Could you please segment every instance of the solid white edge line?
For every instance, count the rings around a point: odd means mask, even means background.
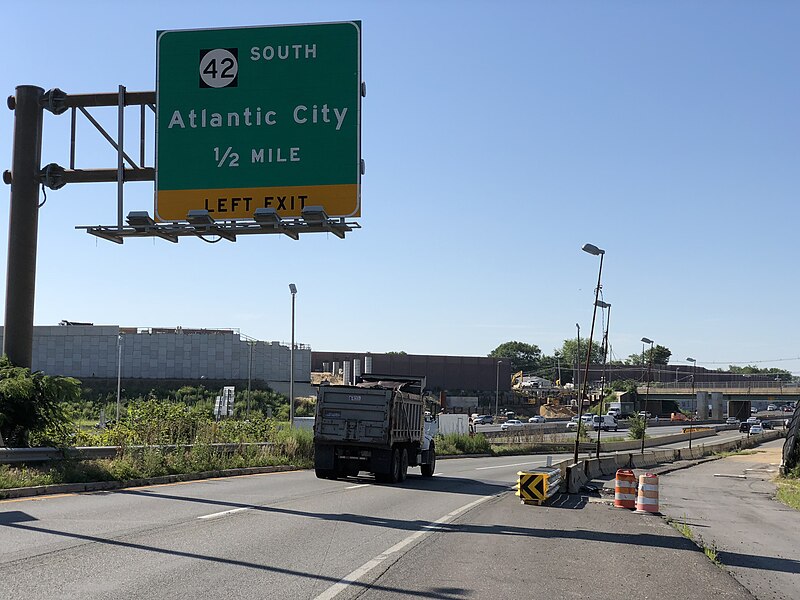
[[[469,503],[449,513],[443,517],[424,526],[422,530],[415,532],[356,569],[315,597],[314,600],[330,600],[356,582],[370,571],[387,559],[421,537],[437,530],[439,525],[448,523],[458,516],[494,496],[485,496]]]
[[[241,507],[243,508],[238,508],[216,513],[211,514],[198,517],[198,519],[210,519],[248,510],[251,508],[248,507]]]
[[[369,486],[372,484],[356,484],[358,485],[354,485],[345,487],[347,490],[360,488]]]

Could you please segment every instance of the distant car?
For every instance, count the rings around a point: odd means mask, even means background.
[[[758,411],[756,407],[751,407],[751,414],[756,414]]]
[[[761,434],[764,432],[763,427],[759,424],[755,424],[750,427],[749,434],[753,435],[756,434]]]
[[[725,422],[726,425],[739,425],[740,422],[738,418],[734,417],[728,417]],[[749,423],[749,418],[748,421]]]
[[[760,420],[756,417],[752,416],[747,419],[747,423],[754,424],[759,424],[760,426]]]
[[[591,420],[592,428],[596,431],[600,429],[607,431],[611,430],[616,431],[618,430],[618,422],[612,415],[593,415]]]
[[[519,420],[515,419],[510,419],[501,425],[501,431],[507,431],[508,429],[521,428],[523,427],[523,423]]]
[[[767,411],[777,411],[778,409],[777,405],[771,404],[767,406]]]
[[[576,429],[577,431],[578,424],[578,420],[579,420],[577,416],[573,416],[570,421],[566,423],[566,428],[567,430]]]
[[[680,412],[676,412],[678,413],[672,413],[671,416],[671,421],[675,422],[684,421],[689,421],[688,417],[687,416]]]
[[[474,420],[474,424],[493,424],[494,420],[492,416],[490,415],[478,415]]]
[[[742,422],[739,427],[739,431],[742,433],[748,433],[751,426],[752,425],[746,422]]]
[[[790,406],[784,406],[782,409],[783,412],[793,412],[794,408],[793,410]]]
[[[639,417],[642,418],[641,417],[649,419],[652,418],[652,413],[644,411],[640,411],[638,414]]]
[[[774,425],[772,421],[763,421],[761,424],[762,428],[765,429],[774,430]]]
[[[542,423],[546,422],[546,418],[540,415],[536,415],[531,417],[528,420],[529,423]]]
[[[616,417],[614,418],[619,418],[621,414],[621,410],[616,408],[612,408],[607,411],[607,414]]]

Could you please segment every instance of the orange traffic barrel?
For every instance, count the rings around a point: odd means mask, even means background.
[[[641,514],[659,514],[658,476],[650,473],[644,473],[639,478],[639,486],[635,512]]]
[[[616,473],[614,506],[620,508],[634,509],[636,502],[636,493],[637,489],[635,473],[629,469],[619,469]]]

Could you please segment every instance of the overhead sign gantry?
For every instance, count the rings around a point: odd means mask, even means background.
[[[72,183],[117,182],[116,225],[78,226],[89,233],[120,244],[128,237],[158,237],[174,243],[184,236],[234,240],[242,234],[282,233],[296,240],[302,233],[329,232],[340,238],[360,225],[352,219],[361,215],[360,180],[364,170],[360,146],[361,100],[366,90],[361,78],[361,21],[335,23],[158,32],[157,37],[157,91],[129,92],[122,85],[113,93],[69,94],[55,88],[47,92],[36,86],[19,86],[6,103],[15,113],[12,169],[3,172],[3,181],[11,187],[4,351],[16,366],[31,366],[39,185],[55,190]],[[116,166],[103,168],[76,168],[76,122],[79,114],[86,118],[117,152]],[[71,130],[68,168],[55,163],[41,165],[43,110],[56,114],[71,113]],[[155,181],[153,213],[135,209],[124,216],[124,183],[133,181]],[[138,162],[126,152],[124,141],[126,108],[138,106],[140,127]],[[156,165],[145,165],[147,108],[156,113]],[[106,131],[89,109],[114,106],[117,110],[117,137]]]

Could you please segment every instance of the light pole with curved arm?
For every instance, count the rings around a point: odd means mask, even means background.
[[[606,362],[608,350],[608,329],[610,321],[610,314],[611,304],[603,301],[597,301],[596,306],[602,309],[608,309],[608,317],[605,321],[605,330],[603,338],[603,372],[601,390],[600,410],[598,412],[599,416],[603,419],[604,390],[606,383]],[[596,455],[599,459],[601,437],[600,432],[603,427],[598,427],[596,447]]]
[[[687,357],[685,361],[690,362],[694,365],[693,366],[691,378],[692,386],[692,399],[690,402],[690,416],[689,439],[688,438],[689,446],[688,445],[690,451],[692,447],[692,442],[693,426],[692,421],[694,421],[695,416],[695,412],[692,408],[692,404],[696,404],[695,391],[695,383],[696,363],[696,359],[691,357]]]
[[[644,423],[642,433],[641,453],[644,454],[647,424],[648,418],[647,413],[649,398],[649,392],[651,371],[653,359],[653,340],[643,337],[641,340],[643,344],[650,344],[650,357],[648,362],[648,366],[646,388],[646,396],[644,408]]]
[[[597,285],[595,289],[595,299],[593,309],[593,314],[586,357],[586,363],[585,374],[582,388],[578,392],[578,423],[577,432],[579,434],[582,414],[583,400],[587,393],[589,364],[591,355],[592,341],[597,309],[597,305],[601,288],[601,280],[604,255],[606,251],[595,246],[587,243],[582,248],[583,251],[595,256],[600,256],[599,268]],[[578,459],[580,436],[576,434],[576,439],[574,453],[574,463],[577,463]]]

